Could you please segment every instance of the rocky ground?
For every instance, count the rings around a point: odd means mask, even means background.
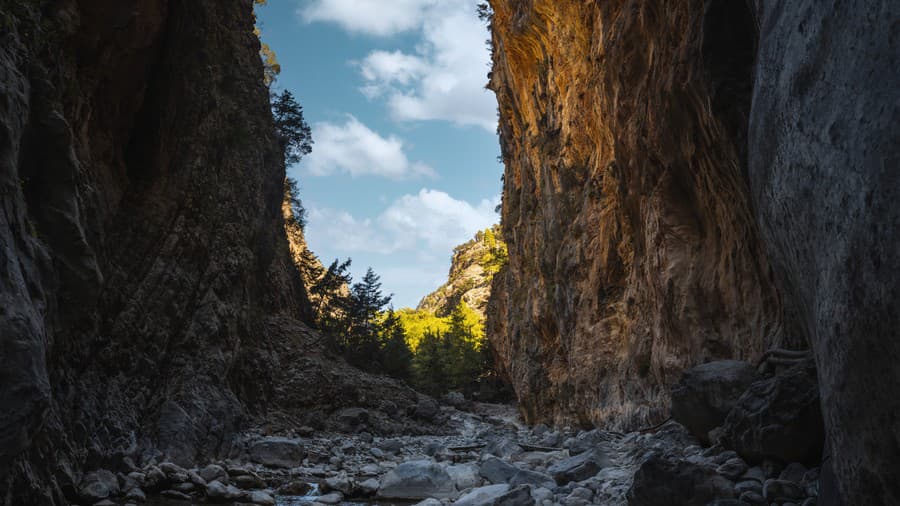
[[[522,424],[513,406],[468,403],[452,395],[444,405],[424,398],[416,408],[415,417],[443,426],[443,435],[374,436],[368,430],[366,410],[347,410],[345,423],[357,426],[353,433],[321,433],[305,427],[280,435],[265,435],[263,429],[246,433],[230,459],[201,463],[190,469],[168,462],[154,462],[126,474],[101,470],[86,475],[77,489],[85,504],[100,506],[144,503],[156,506],[195,503],[221,503],[294,506],[327,504],[516,505],[641,505],[688,504],[745,505],[776,504],[809,506],[816,503],[819,471],[796,464],[784,466],[768,460],[752,468],[734,452],[715,446],[704,448],[682,425],[671,421],[651,430],[625,434],[600,430],[553,429],[542,425],[528,427]]]

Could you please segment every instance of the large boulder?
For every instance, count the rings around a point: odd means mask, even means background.
[[[280,437],[266,437],[251,444],[249,450],[250,457],[252,461],[269,467],[290,468],[298,466],[305,455],[304,450],[299,441],[292,439]]]
[[[696,437],[705,443],[709,443],[708,435],[709,431],[721,425],[734,405],[747,388],[761,376],[752,365],[746,362],[733,360],[724,360],[706,363],[684,371],[679,381],[671,389],[671,410],[673,419],[683,425]]]
[[[609,461],[603,453],[595,449],[575,456],[564,459],[551,465],[547,470],[557,484],[564,485],[570,482],[578,482],[593,477],[602,469],[609,466]]]
[[[81,499],[91,503],[97,502],[119,494],[119,486],[117,477],[108,470],[98,470],[86,474],[79,485],[78,490],[78,494]]]
[[[521,486],[513,488],[506,484],[496,484],[474,489],[461,497],[453,504],[456,506],[533,506],[535,503],[527,486]]]
[[[391,499],[419,500],[427,498],[449,498],[456,495],[455,481],[443,466],[428,460],[416,460],[402,463],[384,476],[381,487],[377,494],[380,498]]]
[[[767,457],[785,462],[800,462],[817,466],[821,458],[824,441],[824,425],[821,411],[816,371],[813,361],[809,359],[774,376],[754,382],[735,405],[724,422],[722,444],[740,454],[746,461],[759,462]]]
[[[717,499],[730,499],[734,497],[733,484],[727,479],[717,474],[714,468],[708,467],[678,459],[672,459],[655,452],[643,462],[634,477],[632,485],[627,494],[628,506],[704,506]]]

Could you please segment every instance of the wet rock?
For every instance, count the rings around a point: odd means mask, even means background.
[[[735,486],[735,491],[738,496],[746,492],[753,492],[758,494],[762,494],[762,483],[752,480],[748,480],[739,482]]]
[[[495,484],[477,488],[462,496],[453,504],[457,506],[529,506],[534,504],[534,501],[527,486],[523,486],[512,488],[506,484]]]
[[[251,443],[249,450],[250,457],[252,461],[269,467],[288,468],[297,466],[302,460],[305,454],[302,446],[298,440],[279,437],[268,437]]]
[[[726,446],[736,451],[748,462],[759,462],[766,458],[776,459],[785,462],[803,462],[809,464],[816,464],[821,458],[824,441],[824,429],[815,367],[811,359],[772,377],[755,381],[734,406],[723,425],[725,434],[723,441]]]
[[[562,485],[572,482],[578,482],[594,476],[602,469],[609,465],[608,459],[598,450],[592,450],[575,456],[564,459],[551,465],[547,470],[557,484]]]
[[[248,474],[235,477],[232,481],[238,487],[244,489],[261,489],[266,487],[266,483],[261,477],[254,473],[248,473]]]
[[[733,360],[724,360],[706,363],[684,371],[679,381],[671,389],[671,411],[673,419],[683,425],[696,437],[704,442],[709,443],[708,433],[713,429],[721,425],[739,398],[753,382],[759,379],[760,375],[752,365],[746,362]]]
[[[378,443],[376,447],[389,454],[397,454],[401,452],[405,445],[401,440],[397,439],[385,439]]]
[[[343,500],[343,495],[339,492],[333,492],[316,498],[316,502],[323,504],[340,504]]]
[[[156,466],[151,466],[146,471],[145,487],[149,490],[157,490],[167,482],[167,478],[164,472]]]
[[[93,503],[119,494],[119,486],[117,477],[111,472],[107,470],[98,470],[86,474],[79,485],[78,490],[79,496],[86,502]]]
[[[183,474],[186,475],[187,473],[186,469],[174,463],[170,462],[163,462],[158,465],[159,469],[164,472],[167,476],[171,476],[179,474]]]
[[[381,487],[378,492],[378,496],[387,499],[412,499],[416,500],[430,497],[439,498],[445,498],[452,497],[455,493],[455,486],[452,478],[444,467],[428,460],[420,460],[406,462],[387,473],[383,478]]]
[[[224,468],[218,465],[212,464],[207,466],[202,469],[197,473],[201,478],[207,482],[218,480],[222,481],[228,479],[228,474]]]
[[[187,494],[189,494],[195,491],[195,484],[188,482],[178,483],[174,484],[171,488],[174,490]]]
[[[741,493],[739,499],[743,502],[752,506],[764,506],[768,504],[765,499],[761,494],[761,492],[753,491],[746,491]]]
[[[666,504],[693,506],[703,506],[716,499],[728,499],[734,497],[733,486],[731,482],[719,475],[711,468],[669,458],[656,453],[645,460],[635,474],[633,483],[627,494],[629,506],[656,506]]]

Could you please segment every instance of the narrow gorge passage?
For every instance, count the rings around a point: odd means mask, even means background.
[[[894,273],[900,260],[900,3],[894,1],[632,0],[0,0],[0,506],[354,505],[569,506],[875,506],[900,504],[900,366],[900,278]]]

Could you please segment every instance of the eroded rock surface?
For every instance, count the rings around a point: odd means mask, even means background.
[[[691,0],[664,7],[653,1],[585,2],[573,0],[492,1],[494,62],[490,85],[499,100],[502,155],[505,163],[502,224],[509,251],[509,267],[495,278],[487,330],[529,422],[592,423],[634,428],[663,420],[668,414],[668,388],[685,368],[711,360],[756,358],[769,345],[798,337],[783,329],[783,308],[753,216],[744,175],[745,138],[754,45],[750,10],[706,9],[704,0]]]

